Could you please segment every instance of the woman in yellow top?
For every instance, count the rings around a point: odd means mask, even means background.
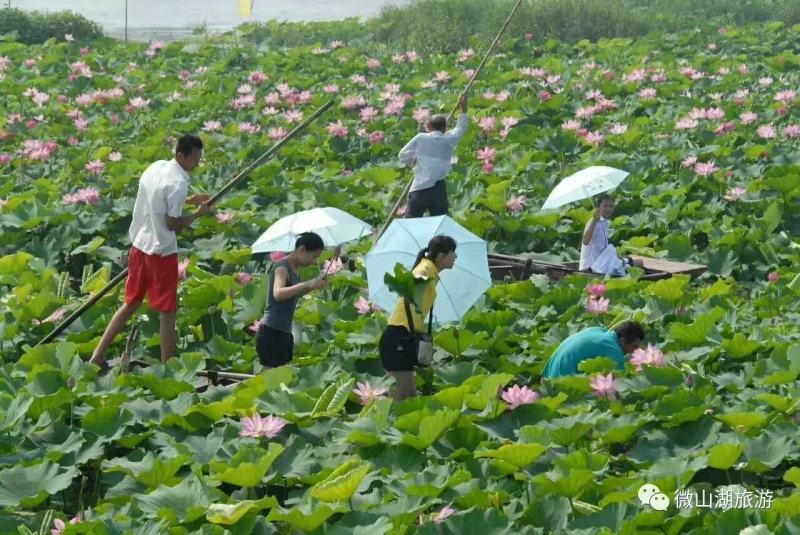
[[[417,362],[416,345],[410,331],[404,300],[400,298],[388,321],[388,324],[380,340],[379,349],[382,363],[388,374],[396,379],[395,399],[399,401],[416,395],[416,378],[414,369]],[[415,332],[421,334],[427,331],[427,318],[431,311],[436,297],[436,288],[441,270],[453,268],[456,257],[456,242],[452,237],[439,235],[432,238],[427,247],[423,248],[417,256],[412,272],[416,279],[424,279],[428,281],[422,300],[422,315],[417,311],[413,302],[409,304]]]

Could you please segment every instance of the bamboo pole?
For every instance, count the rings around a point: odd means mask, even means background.
[[[304,129],[332,106],[334,101],[328,101],[313,114],[286,135],[246,168],[232,179],[205,203],[210,206],[214,204],[225,194],[243,180],[254,170],[269,159],[291,139]],[[37,346],[51,342],[79,317],[113,289],[118,284],[127,277],[128,269],[125,268],[79,308],[70,315],[37,343]]]
[[[518,0],[514,7],[501,27],[486,53],[468,82],[464,90],[460,93],[458,101],[448,115],[447,119],[449,123],[460,103],[461,98],[467,94],[484,65],[487,61],[504,32],[508,26],[513,16],[521,5],[524,0]],[[381,229],[376,239],[376,241],[380,238],[396,215],[400,207],[405,200],[410,190],[413,180],[412,176]]]

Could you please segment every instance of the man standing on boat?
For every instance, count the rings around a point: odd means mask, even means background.
[[[413,182],[408,197],[406,209],[406,217],[411,218],[423,217],[427,210],[431,216],[446,215],[449,209],[445,178],[450,169],[453,153],[459,141],[466,132],[468,121],[467,111],[468,107],[467,97],[465,93],[458,101],[462,112],[454,130],[446,131],[447,121],[445,115],[434,115],[427,120],[426,126],[427,132],[418,134],[401,149],[399,157],[405,166],[415,165]]]
[[[615,205],[614,196],[604,193],[597,197],[596,208],[592,218],[586,225],[582,239],[579,271],[591,271],[601,274],[619,276],[627,275],[627,269],[632,266],[643,267],[643,261],[631,257],[621,258],[617,254],[616,249],[609,241],[610,230],[609,221],[613,214]]]

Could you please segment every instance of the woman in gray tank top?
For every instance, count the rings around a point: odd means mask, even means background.
[[[314,233],[302,233],[297,239],[294,251],[275,264],[268,280],[267,306],[256,337],[256,349],[263,368],[272,368],[290,363],[292,359],[294,341],[292,333],[292,323],[298,299],[302,296],[326,285],[326,278],[322,276],[301,283],[297,269],[315,264],[324,249],[324,243],[320,236]]]

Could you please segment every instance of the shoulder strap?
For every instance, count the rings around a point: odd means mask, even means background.
[[[428,329],[428,335],[432,337],[432,326],[433,310],[433,306],[432,306],[429,314]]]
[[[412,315],[411,313],[409,304],[407,299],[403,297],[404,306],[406,314],[410,332],[412,336],[416,336],[416,333]]]

